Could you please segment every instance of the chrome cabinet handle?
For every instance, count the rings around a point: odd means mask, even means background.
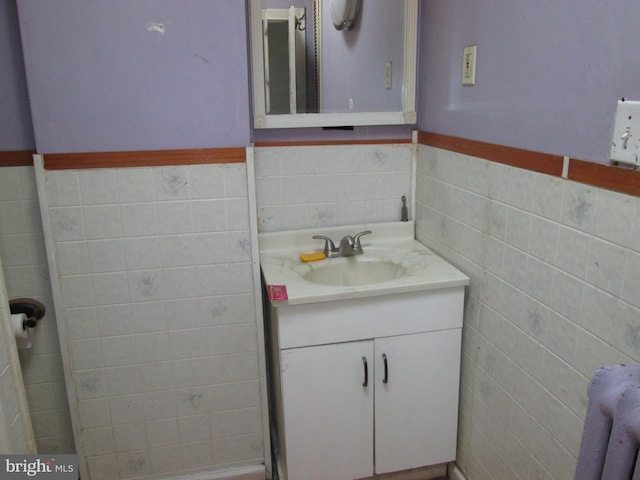
[[[388,383],[388,363],[387,356],[386,354],[382,354],[383,361],[384,367],[384,377],[382,381],[384,385]]]
[[[363,356],[362,359],[364,367],[364,380],[362,384],[363,387],[367,387],[368,385],[368,365],[366,357]]]

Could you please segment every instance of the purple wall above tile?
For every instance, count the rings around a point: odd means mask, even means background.
[[[250,117],[245,2],[234,0],[182,0],[139,0],[135,2],[122,2],[115,0],[57,0],[18,0],[18,6],[37,147],[41,153],[244,146],[250,142]]]
[[[297,129],[278,131],[252,131],[245,2],[226,0],[212,2],[205,0],[141,0],[123,3],[115,0],[56,0],[18,0],[37,148],[44,153],[61,152],[199,148],[244,146],[251,141],[398,137],[398,130],[408,136],[411,126],[357,128],[352,132],[324,132],[319,129]],[[640,42],[632,0],[624,0],[606,5],[594,0],[567,0],[561,3],[545,0],[534,5],[516,5],[505,0],[480,0],[472,4],[459,0],[433,0],[421,3],[418,105],[420,130],[599,162],[607,162],[616,102],[619,98],[640,99],[640,67],[632,47]],[[11,141],[18,144],[0,145],[4,149],[30,148],[26,101],[2,98],[19,120],[10,120]],[[475,87],[461,86],[462,47],[478,44],[478,60]],[[4,0],[2,15],[12,12]]]
[[[0,151],[23,150],[33,150],[35,145],[27,92],[23,58],[22,53],[15,0],[0,0],[0,87],[3,91],[0,95],[0,140]]]
[[[420,83],[418,108],[420,129],[427,131],[599,162],[607,162],[617,99],[640,100],[640,64],[634,47],[640,43],[637,8],[635,1],[602,2],[595,0],[577,0],[529,2],[514,2],[506,0],[484,0],[473,2],[462,0],[432,0],[421,3]],[[478,44],[476,86],[461,86],[463,47]]]
[[[324,131],[316,129],[253,131],[249,96],[248,45],[245,2],[226,0],[211,2],[204,0],[142,0],[124,3],[113,0],[90,0],[79,3],[72,0],[59,0],[53,4],[45,0],[17,0],[37,147],[40,153],[65,153],[99,151],[155,150],[245,146],[252,141],[279,140],[313,140],[389,138],[409,138],[413,126],[356,127],[354,131]],[[20,105],[28,105],[26,97]]]

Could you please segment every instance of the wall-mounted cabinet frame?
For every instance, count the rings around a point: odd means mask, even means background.
[[[302,113],[269,115],[266,109],[265,80],[262,16],[262,0],[250,0],[250,26],[254,129],[281,128],[327,127],[348,126],[415,124],[417,120],[416,107],[417,59],[418,0],[404,0],[403,55],[401,97],[401,111],[375,111],[328,113]]]

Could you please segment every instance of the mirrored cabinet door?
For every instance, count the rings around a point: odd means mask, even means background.
[[[405,0],[398,9],[399,2],[380,0],[297,0],[294,6],[290,0],[251,0],[251,34],[254,123],[254,128],[278,128],[356,125],[414,124],[416,120],[415,102],[418,0]]]

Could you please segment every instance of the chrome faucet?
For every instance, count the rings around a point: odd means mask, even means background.
[[[314,239],[318,239],[325,240],[325,245],[323,251],[326,258],[332,258],[340,256],[337,248],[336,248],[334,243],[331,238],[321,235],[317,235],[312,237]]]
[[[358,233],[354,236],[347,235],[341,239],[338,250],[339,256],[344,257],[359,255],[363,253],[362,247],[360,241],[360,237],[367,234],[371,234],[371,231],[365,231]]]
[[[338,248],[336,248],[334,243],[330,237],[320,235],[314,236],[311,238],[325,240],[324,253],[326,258],[345,257],[353,256],[362,254],[363,250],[360,241],[360,237],[372,233],[372,231],[369,230],[360,232],[353,236],[349,235],[344,236],[341,240]]]

